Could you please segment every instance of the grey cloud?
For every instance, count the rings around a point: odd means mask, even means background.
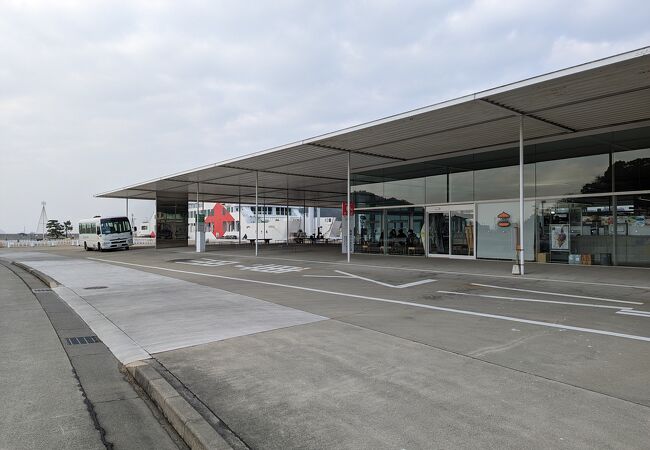
[[[0,228],[10,231],[35,228],[42,200],[47,200],[50,217],[77,219],[99,213],[123,213],[124,201],[92,199],[94,193],[322,133],[647,44],[650,7],[644,1],[591,1],[561,2],[487,0],[481,1],[211,2],[78,1],[7,3],[0,4],[0,31],[3,43],[0,47],[0,149]],[[135,206],[137,216],[146,217],[153,208],[146,204]]]

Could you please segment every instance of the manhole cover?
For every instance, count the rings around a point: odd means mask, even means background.
[[[89,287],[85,287],[84,289],[88,290],[105,289],[108,287],[106,286],[91,286]]]
[[[77,337],[65,338],[67,344],[69,345],[90,344],[95,343],[99,343],[100,341],[97,336],[87,336],[83,337]]]

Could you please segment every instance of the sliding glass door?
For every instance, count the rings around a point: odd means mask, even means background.
[[[428,237],[427,241],[428,245],[427,252],[429,256],[440,256],[474,258],[474,244],[475,240],[474,223],[474,204],[468,204],[466,205],[447,205],[427,207],[427,223]]]

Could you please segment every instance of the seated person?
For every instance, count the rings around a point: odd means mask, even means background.
[[[412,229],[409,229],[407,234],[406,243],[408,247],[415,247],[416,245],[417,238],[415,234]]]
[[[402,228],[400,228],[398,233],[396,237],[401,239],[405,239],[407,237]]]

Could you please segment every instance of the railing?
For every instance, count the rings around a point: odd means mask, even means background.
[[[82,245],[78,239],[54,239],[50,240],[0,240],[0,248],[9,248],[32,247],[47,247],[70,246],[78,246]],[[134,241],[134,246],[155,246],[155,238],[137,238],[137,237],[133,239]]]
[[[137,246],[155,246],[155,238],[134,237],[133,240],[134,244],[132,245]]]
[[[0,241],[0,247],[10,248],[21,247],[43,247],[66,246],[79,246],[79,241],[75,239],[54,239],[52,240],[4,240]]]

